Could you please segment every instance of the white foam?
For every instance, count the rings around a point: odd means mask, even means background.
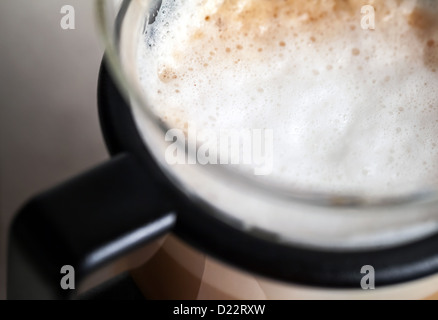
[[[287,186],[309,190],[340,192],[399,193],[438,182],[438,60],[436,55],[438,39],[436,24],[423,24],[427,17],[420,9],[427,5],[429,12],[438,8],[429,1],[404,1],[401,7],[398,1],[370,1],[379,8],[375,31],[360,29],[360,1],[352,1],[340,10],[339,1],[326,1],[327,7],[315,9],[315,2],[298,5],[299,1],[261,1],[255,6],[254,1],[192,0],[164,0],[158,16],[139,45],[137,68],[146,95],[160,117],[172,127],[184,129],[189,122],[213,130],[236,128],[274,129],[275,146],[273,174],[266,178]]]

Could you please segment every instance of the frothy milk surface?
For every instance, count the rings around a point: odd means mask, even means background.
[[[306,190],[337,192],[372,192],[388,194],[408,191],[438,183],[438,24],[438,9],[434,1],[373,1],[225,0],[164,0],[154,23],[149,25],[138,46],[137,70],[146,95],[156,112],[170,127],[186,129],[189,124],[215,131],[234,128],[274,129],[274,165],[272,174],[264,178],[288,187]],[[361,6],[372,4],[376,10],[375,30],[361,29]]]

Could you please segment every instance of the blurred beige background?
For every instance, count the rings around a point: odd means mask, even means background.
[[[98,72],[103,50],[98,38],[95,26],[92,0],[0,0],[0,178],[0,299],[5,299],[7,230],[11,217],[27,198],[104,160],[107,156],[99,128],[96,104],[96,89]],[[60,10],[63,5],[72,5],[76,12],[76,30],[63,30],[60,26],[61,15]]]

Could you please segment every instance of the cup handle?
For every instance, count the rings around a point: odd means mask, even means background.
[[[121,154],[92,170],[30,200],[18,213],[11,226],[9,238],[8,267],[8,299],[70,299],[75,297],[77,290],[61,286],[63,277],[69,272],[74,271],[74,287],[79,288],[86,278],[94,272],[131,253],[170,231],[176,223],[176,214],[171,192],[153,178],[132,154]],[[67,269],[61,270],[66,265]]]

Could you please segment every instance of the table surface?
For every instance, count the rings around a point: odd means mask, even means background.
[[[96,94],[97,78],[103,50],[95,26],[93,5],[94,1],[86,0],[69,0],[68,4],[74,6],[76,18],[76,30],[64,30],[59,26],[62,17],[61,8],[67,2],[58,0],[0,0],[0,95],[1,99],[0,118],[0,299],[5,299],[7,230],[12,216],[29,197],[104,160],[107,155],[99,128],[96,104]]]

